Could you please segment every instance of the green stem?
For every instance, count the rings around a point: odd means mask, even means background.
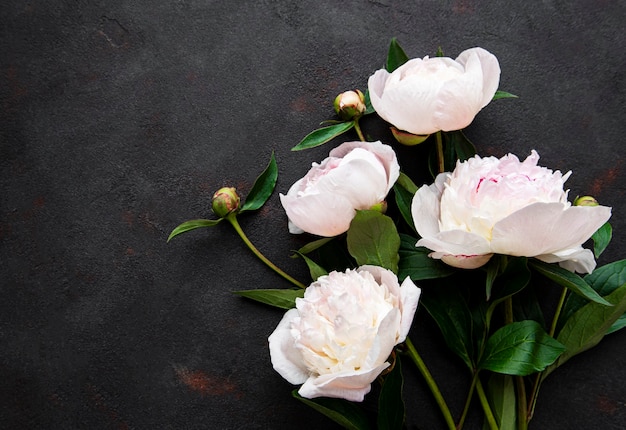
[[[438,169],[439,173],[441,173],[445,172],[445,168],[444,157],[443,148],[442,133],[441,131],[437,131],[436,136],[437,153],[438,165]]]
[[[527,411],[528,407],[526,393],[525,382],[523,376],[515,376],[515,383],[517,398],[517,414],[518,430],[527,430]],[[509,324],[513,323],[513,304],[512,297],[510,296],[505,299],[504,305],[505,307],[505,324]]]
[[[478,378],[478,371],[475,371],[472,380],[470,387],[461,416],[456,427],[458,430],[462,429],[469,409],[474,392]]]
[[[527,413],[526,423],[528,423],[532,419],[536,405],[539,390],[543,380],[543,376],[544,372],[541,372],[536,375],[531,394],[530,401],[530,407]],[[554,316],[552,322],[549,333],[550,337],[554,337],[558,320],[568,294],[568,289],[564,287],[561,293]]]
[[[359,124],[359,118],[355,118],[357,119],[354,119],[354,126],[358,136],[361,141],[366,141],[366,139],[365,139]]]
[[[455,424],[449,409],[437,385],[421,357],[420,356],[409,338],[407,337],[405,342],[408,349],[408,353],[411,358],[424,378],[440,409],[443,415],[447,425],[450,430],[456,430]]]
[[[235,212],[228,214],[225,218],[234,228],[244,242],[248,247],[257,257],[278,274],[288,281],[297,286],[304,289],[307,286],[296,280],[286,273],[279,268],[263,255],[252,243],[245,234],[241,228],[236,217],[236,213]]]
[[[477,393],[490,429],[493,430],[499,430],[499,428],[488,401],[481,382],[479,378],[477,378],[476,385],[476,391]]]

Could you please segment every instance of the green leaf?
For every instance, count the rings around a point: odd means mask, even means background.
[[[346,132],[354,127],[354,121],[348,121],[315,130],[307,135],[294,147],[290,150],[297,151],[307,149],[319,146]]]
[[[168,242],[173,238],[178,235],[194,229],[209,227],[213,226],[221,222],[223,218],[220,218],[215,220],[201,219],[192,220],[184,222],[176,227],[172,231],[168,237],[167,242]]]
[[[298,250],[298,253],[303,254],[308,254],[314,251],[323,246],[327,243],[333,239],[333,237],[326,237],[310,242]]]
[[[392,72],[405,63],[410,59],[408,57],[397,41],[395,37],[391,39],[386,62],[386,70],[390,73]]]
[[[240,212],[256,210],[263,206],[272,194],[277,181],[278,171],[274,154],[273,151],[270,160],[270,161],[264,171],[258,176],[246,198],[244,205],[241,207]]]
[[[473,337],[472,333],[474,322],[466,301],[460,292],[457,285],[437,285],[432,288],[423,288],[420,300],[420,305],[424,307],[436,323],[440,329],[444,340],[449,348],[463,360],[470,370],[474,370],[474,358]]]
[[[487,302],[490,298],[493,284],[500,271],[500,266],[503,258],[507,258],[495,254],[486,265],[486,287],[485,285],[486,298]]]
[[[431,251],[426,248],[415,246],[417,239],[405,234],[400,234],[401,242],[399,252],[400,258],[398,272],[398,278],[403,279],[408,276],[414,281],[447,277],[457,272],[457,269],[444,263],[441,260],[428,257]]]
[[[472,142],[466,137],[462,130],[455,130],[457,131],[442,132],[446,141],[447,141],[449,146],[453,148],[455,156],[455,160],[454,165],[451,166],[452,170],[456,164],[456,160],[464,161],[476,155],[476,149]]]
[[[297,389],[292,392],[293,397],[321,413],[345,428],[349,430],[366,430],[370,429],[369,419],[361,407],[356,403],[342,399],[334,398],[320,398],[310,399],[304,398],[298,394]]]
[[[498,330],[488,339],[483,356],[479,364],[479,368],[503,374],[525,376],[543,370],[557,359],[566,350],[563,345],[548,335],[536,321],[521,321],[508,324]]]
[[[399,354],[396,354],[395,361],[393,369],[384,377],[384,381],[380,393],[378,407],[378,430],[402,430],[405,419],[405,405],[402,397],[403,379]]]
[[[234,291],[233,293],[246,298],[250,299],[269,305],[283,309],[290,309],[295,307],[295,299],[304,297],[304,289],[257,289],[255,290],[250,290]]]
[[[525,288],[523,290],[516,294],[513,304],[514,319],[518,321],[525,320],[532,320],[537,321],[545,330],[546,326],[544,315],[538,300],[535,285],[532,283]]]
[[[487,395],[490,401],[491,406],[500,430],[516,430],[517,408],[516,402],[515,385],[513,378],[509,375],[494,373],[490,375],[487,387]]]
[[[367,89],[364,95],[365,96],[365,100],[366,110],[363,114],[363,115],[367,115],[375,112],[375,110],[371,103],[370,95],[369,93],[369,89]]]
[[[393,187],[395,199],[398,209],[400,213],[404,220],[411,229],[416,232],[411,210],[411,206],[414,195],[397,183]]]
[[[612,238],[612,227],[610,223],[607,222],[597,230],[591,237],[594,243],[594,253],[596,260],[606,248],[610,242]]]
[[[614,323],[626,312],[626,285],[625,283],[604,298],[614,306],[604,306],[593,302],[589,303],[578,310],[568,318],[556,339],[566,347],[566,351],[550,369],[546,371],[545,376],[558,367],[566,362],[572,357],[591,348],[599,343],[609,330]]]
[[[592,273],[585,276],[584,279],[589,286],[601,296],[606,296],[610,294],[626,282],[626,260],[621,260],[596,268]],[[570,295],[567,299],[562,309],[557,327],[557,334],[564,324],[566,320],[578,310],[589,302],[578,295]]]
[[[297,255],[303,258],[307,265],[311,276],[312,280],[317,280],[321,276],[327,275],[328,273],[326,270],[311,259],[304,254],[296,251]]]
[[[546,263],[535,259],[529,261],[531,266],[540,273],[560,285],[567,288],[575,293],[584,297],[590,300],[608,306],[612,306],[604,299],[594,290],[590,287],[588,283],[579,276],[567,270],[562,268],[556,264]]]
[[[626,327],[626,314],[624,314],[620,317],[619,317],[607,331],[606,333],[607,335],[615,332],[625,327]]]
[[[349,229],[347,233],[347,244],[349,253],[356,261],[358,265],[376,265],[390,270],[397,274],[399,257],[398,252],[400,245],[400,238],[398,234],[393,220],[387,216],[377,211],[369,210],[358,210],[355,217],[352,221]]]
[[[496,91],[492,99],[493,100],[501,99],[506,98],[517,98],[519,97],[515,95],[504,91],[498,91],[500,90]]]
[[[410,193],[414,195],[417,191],[419,187],[413,182],[409,176],[402,172],[400,172],[399,176],[396,182],[396,184],[400,186]]]
[[[522,291],[528,284],[531,277],[531,273],[527,266],[527,257],[513,257],[499,256],[501,261],[500,266],[505,265],[505,268],[499,276],[494,281],[494,289],[492,297],[486,312],[486,321],[491,321],[491,317],[498,304],[502,302],[507,298]]]

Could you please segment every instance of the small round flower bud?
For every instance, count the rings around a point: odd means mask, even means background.
[[[581,196],[583,197],[578,197],[574,200],[573,205],[576,206],[598,206],[599,204],[595,198],[591,196]]]
[[[334,101],[334,111],[344,120],[351,120],[360,117],[366,111],[365,98],[364,94],[359,90],[352,91],[347,91],[338,95]]]
[[[240,198],[236,192],[236,189],[233,187],[225,187],[216,191],[213,197],[212,203],[212,207],[213,211],[218,217],[222,218],[226,216],[230,213],[237,210],[239,207],[240,202]]]

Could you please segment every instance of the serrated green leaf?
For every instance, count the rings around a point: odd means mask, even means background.
[[[319,146],[348,131],[353,128],[355,124],[354,121],[348,121],[314,130],[303,138],[296,146],[291,149],[293,151],[297,151],[311,148]]]
[[[517,410],[515,388],[515,384],[512,376],[503,374],[493,373],[490,376],[487,386],[487,393],[492,409],[500,430],[517,430]],[[487,425],[483,428],[489,428]]]
[[[500,90],[496,91],[492,99],[493,100],[501,99],[506,98],[517,98],[519,97],[515,95],[504,91],[498,91]]]
[[[568,318],[556,339],[566,347],[565,353],[559,358],[557,362],[546,371],[544,377],[556,368],[568,361],[570,358],[587,350],[598,344],[612,326],[626,311],[626,285],[625,283],[604,298],[614,306],[604,306],[593,302],[589,303],[578,310]]]
[[[304,297],[304,289],[258,289],[256,290],[250,290],[234,291],[233,293],[237,295],[263,303],[269,305],[283,309],[290,309],[295,307],[295,299]]]
[[[391,39],[386,62],[386,70],[390,73],[392,72],[405,63],[410,59],[408,57],[397,41],[395,37]]]
[[[307,265],[309,269],[310,274],[313,281],[317,280],[321,276],[329,274],[325,269],[304,254],[296,250],[297,255],[303,258]]]
[[[350,225],[347,235],[347,244],[349,253],[356,261],[358,265],[376,265],[390,270],[397,274],[399,257],[398,252],[400,245],[400,238],[393,220],[387,216],[377,211],[369,210],[358,210]]]
[[[361,407],[356,403],[342,399],[334,398],[320,398],[310,399],[304,398],[298,394],[297,389],[292,392],[293,397],[326,416],[346,429],[351,430],[368,430],[371,428],[367,416]]]
[[[619,260],[597,268],[591,273],[584,277],[585,282],[595,291],[602,296],[606,296],[610,294],[626,282],[626,260]],[[586,305],[588,301],[577,295],[570,295],[563,306],[557,326],[557,333],[574,312]]]
[[[508,324],[498,330],[488,339],[483,356],[479,364],[479,368],[503,374],[524,376],[541,371],[553,363],[566,350],[563,345],[548,335],[536,321],[521,321]]]
[[[556,264],[550,264],[534,259],[529,261],[529,264],[538,272],[562,286],[567,288],[575,293],[584,297],[590,300],[608,306],[612,305],[603,298],[584,280],[579,276],[567,270],[562,268]]]
[[[209,227],[213,226],[221,222],[223,218],[220,218],[215,220],[201,219],[192,220],[184,222],[179,225],[174,229],[172,231],[168,237],[167,242],[176,236],[194,229]]]
[[[599,257],[609,244],[612,238],[612,228],[611,223],[607,222],[602,226],[593,234],[591,238],[594,243],[594,254],[596,259]]]
[[[403,187],[396,183],[393,187],[396,204],[401,215],[409,227],[416,233],[416,230],[413,219],[411,209],[412,200],[414,195],[407,190]]]
[[[274,154],[272,151],[270,161],[262,173],[258,176],[246,198],[245,202],[240,209],[240,213],[247,211],[257,210],[264,205],[271,195],[276,185],[278,174],[277,165]]]
[[[474,358],[473,335],[472,331],[473,323],[473,318],[466,301],[460,292],[457,285],[448,286],[446,285],[438,285],[430,289],[423,288],[419,306],[423,306],[437,324],[448,347],[463,360],[470,370],[474,371]]]
[[[378,408],[378,416],[377,420],[378,424],[377,430],[402,430],[405,419],[405,406],[402,395],[403,383],[403,377],[401,367],[400,356],[398,353],[395,358],[395,363],[393,369],[385,376],[379,397]]]
[[[398,278],[403,279],[408,276],[414,281],[429,279],[443,278],[451,275],[458,270],[444,263],[441,260],[428,257],[431,251],[423,247],[415,247],[417,239],[405,234],[400,234],[401,242],[399,252],[400,257],[398,271]]]

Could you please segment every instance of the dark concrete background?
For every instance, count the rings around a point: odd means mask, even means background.
[[[624,81],[626,2],[605,0],[498,2],[484,0],[382,1],[80,1],[46,2],[5,1],[0,10],[0,280],[0,427],[8,429],[218,429],[331,428],[328,420],[290,397],[292,387],[271,369],[266,341],[283,312],[234,297],[231,290],[289,286],[260,264],[226,225],[187,234],[166,245],[167,234],[183,220],[209,216],[210,197],[219,186],[235,185],[245,194],[274,149],[280,170],[277,189],[283,192],[331,149],[329,145],[296,154],[288,150],[322,120],[332,118],[331,102],[337,93],[356,87],[365,90],[368,76],[382,66],[391,37],[396,36],[411,57],[433,55],[439,45],[452,58],[466,48],[480,45],[498,56],[502,69],[501,88],[521,96],[518,100],[501,100],[488,105],[466,131],[482,155],[525,154],[537,148],[543,165],[574,173],[568,183],[572,195],[591,194],[614,209],[615,238],[600,264],[625,257],[626,205],[623,149],[626,124]],[[626,367],[624,361],[626,330],[607,337],[598,347],[570,361],[544,383],[531,429],[622,429],[626,420]],[[287,233],[286,219],[275,194],[259,214],[242,217],[243,227],[268,257],[302,280],[307,270],[288,253],[304,241]],[[444,346],[422,310],[411,335],[456,413],[460,410],[467,384],[465,372]],[[441,418],[419,377],[406,366],[409,429],[442,428]],[[373,134],[386,136],[384,123],[370,119],[362,125]],[[477,406],[466,428],[481,428]],[[403,157],[422,153],[398,149]]]

